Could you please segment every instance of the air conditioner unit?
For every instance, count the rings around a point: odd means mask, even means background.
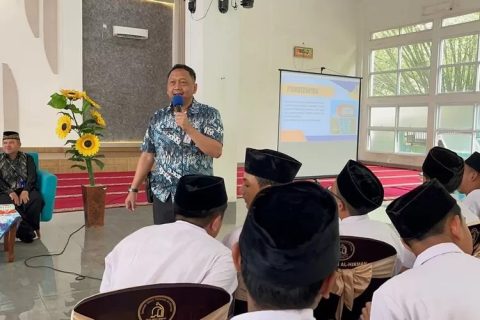
[[[148,30],[146,29],[134,28],[130,27],[118,26],[113,26],[113,36],[123,38],[138,39],[143,40],[148,39]]]

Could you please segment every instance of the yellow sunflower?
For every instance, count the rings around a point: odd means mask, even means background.
[[[58,119],[57,123],[56,132],[57,136],[61,139],[63,139],[70,133],[71,129],[71,118],[67,115],[63,115]]]
[[[98,137],[96,135],[88,133],[83,135],[76,141],[75,146],[76,149],[80,154],[81,155],[85,157],[89,157],[93,156],[99,151],[100,147],[100,141]]]
[[[97,103],[87,95],[86,94],[82,97],[94,107],[98,109],[100,109],[100,105]]]
[[[76,101],[77,100],[81,98],[85,97],[85,92],[81,91],[65,89],[61,89],[60,91],[62,95],[69,99]]]
[[[96,122],[99,126],[105,127],[106,125],[106,123],[104,119],[101,114],[97,111],[95,110],[91,110],[91,115],[92,117]]]

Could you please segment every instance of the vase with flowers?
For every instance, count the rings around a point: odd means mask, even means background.
[[[93,169],[93,163],[101,169],[104,169],[104,164],[100,159],[105,156],[99,154],[100,148],[100,138],[106,126],[106,123],[100,112],[100,105],[88,96],[86,92],[74,90],[60,90],[60,93],[55,93],[51,95],[48,105],[58,110],[59,117],[57,122],[56,133],[59,138],[63,139],[67,139],[65,143],[68,148],[65,152],[69,159],[75,163],[70,167],[88,171],[89,185],[82,185],[82,189],[86,226],[92,226],[103,225],[104,221],[105,201],[106,190],[105,186],[95,184],[95,179]],[[66,138],[72,133],[76,135],[75,139],[70,139]],[[77,101],[81,103],[77,106]]]

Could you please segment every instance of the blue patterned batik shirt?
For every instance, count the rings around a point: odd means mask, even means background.
[[[158,199],[164,202],[168,199],[169,195],[174,196],[179,179],[184,175],[191,174],[196,174],[213,175],[213,158],[203,153],[194,143],[176,123],[172,107],[166,107],[159,110],[153,115],[146,133],[141,148],[141,152],[155,153],[155,166],[152,172],[151,187],[154,194]],[[223,143],[223,125],[219,112],[214,108],[204,104],[199,103],[194,100],[187,113],[188,119],[193,127],[201,133],[222,143]]]

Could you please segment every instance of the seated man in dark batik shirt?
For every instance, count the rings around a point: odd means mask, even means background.
[[[23,152],[19,151],[21,145],[19,133],[11,131],[5,131],[3,134],[3,153],[0,153],[0,204],[14,204],[16,209],[22,217],[22,221],[17,231],[17,237],[26,242],[32,242],[35,237],[35,231],[39,238],[40,220],[40,216],[44,203],[40,193],[36,188],[37,175],[36,168],[33,158],[29,155]]]

